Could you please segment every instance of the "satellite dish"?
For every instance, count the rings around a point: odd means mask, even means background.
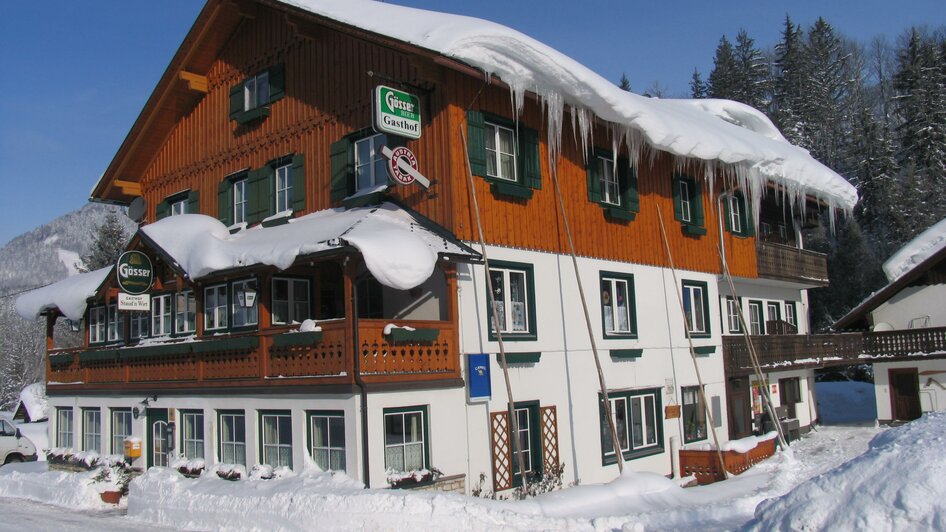
[[[146,205],[144,199],[140,196],[133,199],[129,205],[127,212],[127,216],[136,223],[140,223],[144,218],[146,210]]]

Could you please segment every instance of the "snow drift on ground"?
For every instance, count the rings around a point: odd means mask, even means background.
[[[17,313],[26,320],[36,320],[42,311],[57,308],[68,318],[76,322],[83,318],[86,308],[86,300],[94,295],[111,270],[111,266],[87,273],[75,275],[35,290],[30,291],[18,297],[15,304]]]
[[[20,392],[20,402],[26,410],[31,420],[37,421],[48,418],[48,404],[45,389],[45,383],[41,382],[37,382],[27,386]]]
[[[943,457],[943,450],[946,445],[946,412],[927,413],[923,418],[880,434],[871,441],[868,452],[829,472],[801,484],[784,496],[764,502],[756,510],[756,518],[745,528],[759,531],[782,530],[862,530],[885,531],[922,530],[946,530],[946,506],[942,499],[946,489],[946,461]]]
[[[815,382],[815,394],[817,398],[817,409],[820,421],[826,424],[875,422],[877,417],[875,387],[872,383],[855,381],[843,381],[839,382]]]
[[[917,236],[890,257],[882,266],[889,281],[893,281],[909,271],[942,249],[946,246],[946,219],[943,219]]]
[[[797,200],[807,194],[820,198],[830,205],[850,210],[858,200],[856,190],[843,178],[810,156],[808,152],[787,142],[763,113],[739,103],[720,100],[661,100],[626,92],[583,65],[548,46],[510,28],[477,18],[427,11],[365,0],[281,0],[286,3],[334,20],[425,48],[481,69],[488,75],[496,75],[510,87],[513,105],[520,111],[526,90],[537,94],[546,108],[551,154],[555,154],[560,143],[566,104],[572,107],[572,126],[580,129],[582,142],[588,145],[594,115],[610,123],[618,146],[625,141],[635,162],[644,143],[678,156],[732,165],[735,173],[750,187],[755,207],[763,191],[765,181],[778,182]],[[716,169],[710,164],[707,170],[711,178]]]
[[[111,506],[102,502],[99,491],[93,481],[97,472],[93,471],[80,473],[57,471],[47,471],[47,462],[27,462],[29,463],[11,464],[0,467],[0,496],[22,498],[53,505],[76,509],[103,509]]]

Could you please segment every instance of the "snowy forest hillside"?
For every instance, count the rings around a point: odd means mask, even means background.
[[[78,272],[83,265],[83,258],[92,255],[98,227],[104,225],[109,213],[116,213],[115,218],[130,236],[136,226],[116,207],[90,203],[77,210],[66,214],[13,239],[0,250],[0,409],[10,408],[24,386],[43,378],[45,346],[44,328],[42,320],[31,322],[24,321],[13,309],[15,297],[20,292],[57,281]],[[57,326],[63,329],[62,338],[68,339],[67,326],[61,319]]]
[[[940,195],[946,186],[946,29],[909,28],[894,44],[879,38],[865,44],[848,40],[822,18],[806,29],[785,18],[780,41],[765,51],[743,29],[733,42],[723,35],[716,50],[713,69],[705,81],[699,71],[692,73],[691,98],[725,98],[740,101],[766,112],[789,141],[809,150],[813,156],[846,178],[858,189],[860,200],[853,217],[840,223],[834,236],[825,230],[807,236],[806,247],[829,254],[830,288],[811,291],[814,328],[825,328],[886,282],[879,265],[907,241],[946,216],[946,204]]]

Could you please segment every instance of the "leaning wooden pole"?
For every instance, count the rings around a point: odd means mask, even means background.
[[[729,479],[716,431],[714,419],[703,389],[703,382],[697,361],[689,326],[685,326],[686,336],[688,341],[689,351],[698,382],[698,392],[709,424],[724,480]],[[684,324],[687,325],[686,312],[668,239],[666,232],[661,210],[658,204],[656,208],[663,241],[667,254],[674,283],[674,287]],[[710,294],[706,294],[707,299]]]
[[[557,164],[551,164],[553,180],[566,234],[583,311],[592,351],[597,371],[600,389],[604,405],[605,413],[619,470],[619,474],[624,472],[624,458],[620,446],[606,384],[596,344],[588,307],[579,271],[575,249],[566,213],[559,183]]]
[[[518,423],[509,374],[502,332],[498,319],[498,312],[489,267],[489,262],[474,183],[471,166],[470,166],[466,135],[461,126],[460,131],[461,143],[464,150],[466,172],[472,196],[473,210],[475,215],[480,245],[486,273],[486,289],[491,310],[492,325],[499,347],[499,359],[504,378],[507,396],[507,409],[510,421],[511,439],[513,451],[517,458],[517,463],[524,492],[528,485],[524,457],[521,451],[521,444],[519,440]]]

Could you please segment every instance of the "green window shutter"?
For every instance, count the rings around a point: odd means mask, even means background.
[[[636,212],[640,212],[639,196],[638,192],[636,172],[630,167],[627,159],[619,159],[617,163],[619,175],[619,184],[621,188],[622,200],[622,208],[627,211]]]
[[[352,143],[350,137],[344,137],[331,145],[330,151],[331,167],[331,178],[330,201],[339,201],[348,196],[354,191],[354,155]]]
[[[224,224],[228,226],[233,224],[232,215],[232,181],[225,179],[218,184],[218,210],[218,219]]]
[[[691,180],[692,188],[692,193],[691,204],[694,215],[694,225],[701,227],[705,226],[704,217],[702,195],[702,185],[695,179]]]
[[[742,194],[740,197],[743,203],[743,219],[745,231],[745,235],[749,237],[755,237],[754,218],[751,212],[749,203],[746,199]]]
[[[522,184],[534,189],[541,189],[541,172],[539,143],[537,131],[520,125],[519,130],[519,142],[518,140],[520,175],[522,176]]]
[[[487,173],[486,152],[486,134],[484,118],[483,114],[478,111],[471,110],[467,112],[467,123],[468,129],[467,133],[468,153],[471,171],[474,176],[478,176],[485,177]]]
[[[169,212],[169,205],[166,200],[161,202],[156,205],[156,220],[159,220],[163,218],[168,216]]]
[[[199,203],[199,192],[194,190],[193,190],[188,193],[187,200],[187,214],[200,214]]]
[[[588,155],[588,159],[586,167],[587,181],[588,199],[590,202],[597,203],[601,201],[600,190],[600,174],[598,161],[598,157],[593,152]]]
[[[306,193],[305,188],[304,156],[301,154],[295,154],[292,159],[291,175],[292,185],[292,199],[291,204],[293,212],[303,212],[305,208]]]
[[[275,102],[285,96],[285,64],[279,64],[272,67],[268,70],[270,90],[270,94],[269,103]]]
[[[246,190],[247,188],[248,200],[246,220],[248,225],[253,225],[269,215],[270,207],[272,202],[270,189],[269,185],[270,181],[269,176],[271,169],[268,165],[261,168],[252,170],[248,174]]]
[[[674,211],[674,218],[678,221],[682,221],[681,188],[680,182],[684,179],[676,175],[672,182],[673,201]]]
[[[244,110],[244,101],[243,90],[244,86],[242,82],[230,88],[229,105],[229,118],[232,120],[237,120],[239,116]]]

